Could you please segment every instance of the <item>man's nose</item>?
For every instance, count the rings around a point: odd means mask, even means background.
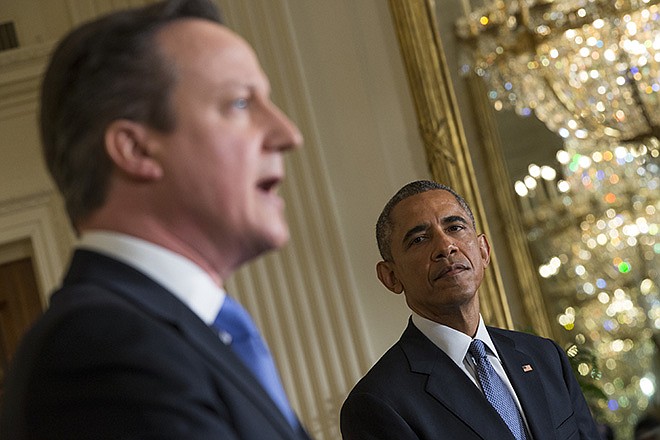
[[[448,258],[452,254],[458,251],[458,248],[455,243],[453,239],[445,234],[438,234],[435,239],[436,241],[434,248],[432,259],[437,260],[443,258]]]
[[[303,137],[300,131],[294,122],[289,119],[276,105],[270,102],[269,113],[270,130],[266,142],[266,148],[270,150],[279,150],[284,151],[301,147],[303,142]]]

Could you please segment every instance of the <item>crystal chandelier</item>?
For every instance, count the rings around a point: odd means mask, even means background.
[[[535,116],[565,141],[554,165],[529,165],[529,175],[515,183],[530,249],[554,320],[564,341],[583,349],[592,350],[601,362],[602,379],[598,381],[605,397],[592,406],[601,421],[615,427],[620,438],[631,438],[635,422],[654,406],[660,322],[660,14],[657,0],[484,0],[478,3],[463,0],[464,17],[457,22],[457,34],[470,48],[469,59],[461,63],[464,74],[474,72],[485,80],[490,101],[496,110],[512,110],[522,116]],[[580,364],[578,374],[588,377],[594,371],[591,365]]]
[[[524,224],[533,257],[538,267],[543,291],[547,298],[564,340],[582,349],[589,348],[599,360],[602,377],[598,382],[606,395],[592,406],[601,420],[615,427],[621,438],[632,438],[632,428],[644,413],[653,409],[658,367],[658,330],[660,326],[660,212],[660,142],[653,137],[644,142],[592,145],[590,154],[579,154],[573,140],[568,142],[556,153],[563,173],[561,177],[550,167],[532,165],[524,182],[518,182]],[[594,373],[591,366],[580,364],[579,374],[587,377]]]
[[[475,7],[465,4],[466,16],[457,23],[458,34],[463,40],[473,42],[474,71],[485,78],[490,87],[489,96],[497,109],[513,108],[518,114],[526,116],[532,112],[551,129],[565,138],[587,139],[606,138],[629,140],[658,133],[660,114],[657,110],[660,88],[660,12],[655,0],[540,0],[514,1],[495,0]]]

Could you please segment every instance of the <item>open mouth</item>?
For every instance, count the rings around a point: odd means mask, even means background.
[[[257,187],[262,191],[268,193],[275,192],[282,180],[280,177],[272,177],[263,179],[258,182]]]

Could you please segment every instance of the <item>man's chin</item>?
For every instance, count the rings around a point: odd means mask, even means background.
[[[276,249],[277,249],[281,248],[287,244],[290,238],[290,236],[287,229],[287,231],[286,232],[281,234],[276,238],[275,237],[272,241],[273,247],[271,248]]]
[[[273,250],[279,249],[287,244],[290,238],[289,228],[283,223],[280,227],[274,227],[265,233],[262,240],[262,252],[267,252]]]

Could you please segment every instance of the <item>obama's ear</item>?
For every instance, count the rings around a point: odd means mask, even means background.
[[[156,180],[163,176],[163,169],[156,157],[159,146],[151,136],[148,128],[140,123],[124,119],[119,119],[110,123],[106,129],[104,138],[106,151],[112,162],[119,171],[133,179],[142,180]]]
[[[478,242],[481,256],[485,266],[489,265],[490,259],[490,245],[487,238],[484,233],[478,236]]]
[[[389,290],[396,294],[400,294],[404,291],[404,287],[396,275],[394,268],[394,263],[389,261],[379,261],[376,266],[376,270],[378,278],[385,287]]]

